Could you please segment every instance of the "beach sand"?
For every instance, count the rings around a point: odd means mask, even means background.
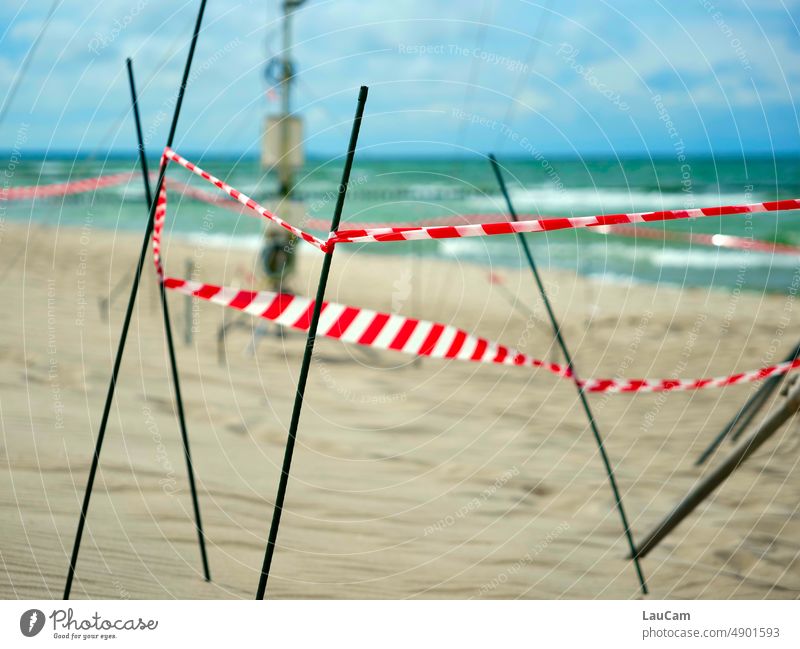
[[[640,593],[600,457],[571,383],[540,370],[376,353],[321,338],[312,367],[268,594],[269,598],[637,598]],[[254,321],[230,332],[223,364],[217,354],[217,327],[241,316],[206,302],[189,305],[194,340],[184,343],[187,299],[170,295],[180,372],[213,581],[202,578],[152,265],[148,259],[107,432],[73,590],[76,598],[251,598],[256,591],[305,336],[263,337],[254,356],[247,352]],[[0,360],[0,597],[60,598],[127,296],[126,287],[105,320],[97,303],[133,267],[141,235],[86,228],[69,230],[5,223],[2,233]],[[752,369],[783,359],[797,339],[799,309],[785,296],[602,282],[548,270],[545,279],[581,375],[600,377],[702,377]],[[794,424],[780,431],[642,562],[653,598],[796,598],[800,593],[800,496],[798,432]],[[542,358],[559,360],[540,300],[528,273],[495,268],[504,284],[491,285],[486,268],[411,256],[376,256],[341,247],[335,256],[327,299],[456,325]],[[589,396],[620,483],[634,535],[640,539],[704,473],[693,466],[694,459],[754,389],[749,385],[687,393]],[[198,279],[233,284],[255,256],[249,251],[205,248],[171,238],[165,252],[170,275],[182,276],[186,259],[195,259]],[[295,290],[313,296],[321,257],[312,251],[300,256]],[[534,309],[533,317],[509,305],[506,290]]]

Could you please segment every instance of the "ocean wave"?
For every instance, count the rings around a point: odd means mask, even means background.
[[[593,243],[583,241],[577,244],[557,243],[533,244],[535,257],[541,264],[565,268],[578,268],[602,264],[611,268],[630,267],[632,272],[635,265],[645,264],[657,268],[715,269],[756,268],[775,268],[790,269],[798,267],[800,263],[797,258],[787,255],[773,255],[769,252],[729,250],[700,247],[682,247],[614,242],[608,241]],[[448,258],[516,265],[523,257],[516,241],[510,238],[499,245],[487,245],[486,240],[474,239],[451,239],[438,241],[438,248],[442,255]]]
[[[145,202],[145,192],[141,181],[135,183],[135,179],[129,183],[124,183],[105,188],[102,190],[122,200],[127,201]]]
[[[437,247],[443,256],[454,259],[465,258],[473,260],[476,258],[483,258],[488,259],[490,252],[485,239],[477,238],[465,238],[457,239],[442,239],[437,242]]]
[[[686,193],[681,191],[669,193],[656,190],[638,190],[587,188],[577,188],[560,191],[550,186],[511,189],[510,194],[518,211],[537,211],[542,214],[552,213],[559,214],[592,214],[616,212],[650,211],[753,202],[756,198],[739,193],[706,192]],[[470,206],[476,209],[503,209],[504,204],[500,195],[486,197],[478,196],[467,199]]]
[[[800,262],[797,258],[787,255],[774,255],[752,251],[729,251],[693,248],[689,249],[666,248],[651,250],[646,259],[657,266],[668,268],[722,269],[757,267],[762,268],[786,268],[791,269],[800,266]]]
[[[585,276],[594,282],[599,283],[609,283],[624,286],[642,285],[648,283],[643,279],[633,274],[626,274],[603,270],[604,271],[592,271],[585,274]]]

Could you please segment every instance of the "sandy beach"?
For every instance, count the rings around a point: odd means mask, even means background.
[[[318,340],[268,594],[272,598],[637,598],[638,586],[597,449],[571,383],[537,370],[376,353],[328,340]],[[241,317],[209,303],[188,304],[193,341],[184,343],[187,299],[170,295],[188,426],[209,547],[212,583],[202,579],[152,266],[148,259],[93,496],[72,596],[82,598],[252,598],[256,590],[305,336],[263,337],[252,355],[252,319],[229,334],[224,362],[217,357],[219,323]],[[0,331],[0,598],[60,598],[126,299],[122,294],[104,318],[98,303],[134,264],[141,236],[92,228],[50,228],[5,222],[2,232],[2,327]],[[580,373],[587,377],[705,377],[753,369],[781,360],[796,342],[799,313],[793,299],[779,295],[686,289],[669,285],[604,283],[563,272],[544,273]],[[794,424],[780,431],[642,563],[653,598],[797,598],[800,594],[799,432]],[[560,360],[529,273],[494,268],[504,284],[492,285],[486,268],[425,258],[377,256],[342,247],[335,255],[328,300],[450,323],[541,358]],[[692,463],[755,387],[749,385],[687,393],[590,396],[620,483],[635,537],[641,538],[704,473]],[[250,251],[205,248],[168,238],[165,252],[169,274],[181,277],[186,259],[194,259],[200,280],[234,285],[255,256]],[[312,252],[301,255],[295,291],[313,296],[321,257]],[[534,310],[511,308],[506,291]]]

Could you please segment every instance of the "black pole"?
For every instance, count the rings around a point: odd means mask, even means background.
[[[773,377],[761,387],[758,398],[751,408],[742,416],[733,428],[730,435],[730,443],[735,443],[746,430],[767,402],[775,390],[779,388],[786,374],[782,374],[777,376]]]
[[[565,359],[598,447],[621,519],[641,589],[643,594],[647,594],[648,590],[638,558],[635,553],[635,546],[632,534],[619,490],[616,482],[615,475],[584,391],[574,367],[573,361],[561,332],[561,329],[546,292],[527,241],[522,233],[517,233],[518,237],[547,311],[556,339]],[[518,217],[511,201],[498,163],[494,155],[490,154],[489,159],[493,169],[510,214],[514,221],[518,221]]]
[[[779,388],[781,384],[787,376],[787,373],[768,378],[762,386],[763,393],[760,400],[752,410],[743,418],[732,432],[731,437],[731,443],[736,442],[742,435],[775,390]],[[793,350],[791,354],[784,359],[784,362],[792,362],[800,358],[800,343]]]
[[[81,510],[64,591],[64,599],[69,599],[81,542],[93,486],[99,462],[99,458],[105,434],[118,376],[141,275],[154,223],[156,201],[152,200],[150,206],[148,221],[124,319],[106,398]],[[184,94],[204,12],[206,0],[201,0],[197,18],[178,95],[168,139],[167,146],[171,146],[176,129]],[[165,167],[162,163],[155,193],[156,197],[160,191],[165,172]]]
[[[159,282],[159,289],[167,344],[171,366],[171,370],[175,395],[176,410],[178,418],[188,476],[204,576],[206,581],[210,581],[210,574],[195,479],[188,438],[174,346],[165,288],[163,282]],[[141,127],[136,90],[134,80],[132,61],[129,57],[126,61],[132,98],[143,178],[145,189],[147,204],[151,205],[153,198],[150,187],[149,173]]]
[[[767,379],[755,393],[751,395],[736,414],[696,460],[695,466],[700,466],[713,454],[726,437],[730,435],[732,441],[736,441],[748,426],[772,394],[779,386],[785,375],[778,375]],[[791,362],[800,357],[800,345],[799,343],[785,359],[784,362]]]
[[[320,314],[333,255],[333,247],[326,252],[324,257],[304,354],[298,381],[281,474],[258,587],[255,599],[260,600],[264,598],[282,513],[303,401]],[[337,200],[329,231],[334,232],[338,229],[346,195],[357,142],[368,92],[368,87],[362,86],[359,93],[357,105],[341,181],[338,190]]]

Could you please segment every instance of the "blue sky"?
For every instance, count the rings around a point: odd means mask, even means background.
[[[691,154],[757,152],[800,153],[800,123],[794,94],[800,86],[800,1],[733,0],[627,1],[413,0],[392,3],[349,0],[309,0],[295,16],[295,56],[300,76],[293,105],[304,114],[308,152],[320,155],[340,153],[345,146],[359,84],[372,87],[360,144],[369,155],[462,155],[492,150],[505,155],[612,155],[617,154],[672,155],[682,146]],[[132,55],[137,71],[147,143],[153,153],[163,145],[198,1],[115,0],[95,3],[62,0],[0,131],[0,149],[10,149],[24,126],[26,148],[53,151],[130,151],[135,143],[123,60]],[[278,106],[267,99],[263,66],[280,48],[278,2],[209,0],[176,144],[181,150],[238,154],[257,151],[263,117]],[[51,2],[6,0],[0,6],[0,92],[5,93],[40,27]]]

